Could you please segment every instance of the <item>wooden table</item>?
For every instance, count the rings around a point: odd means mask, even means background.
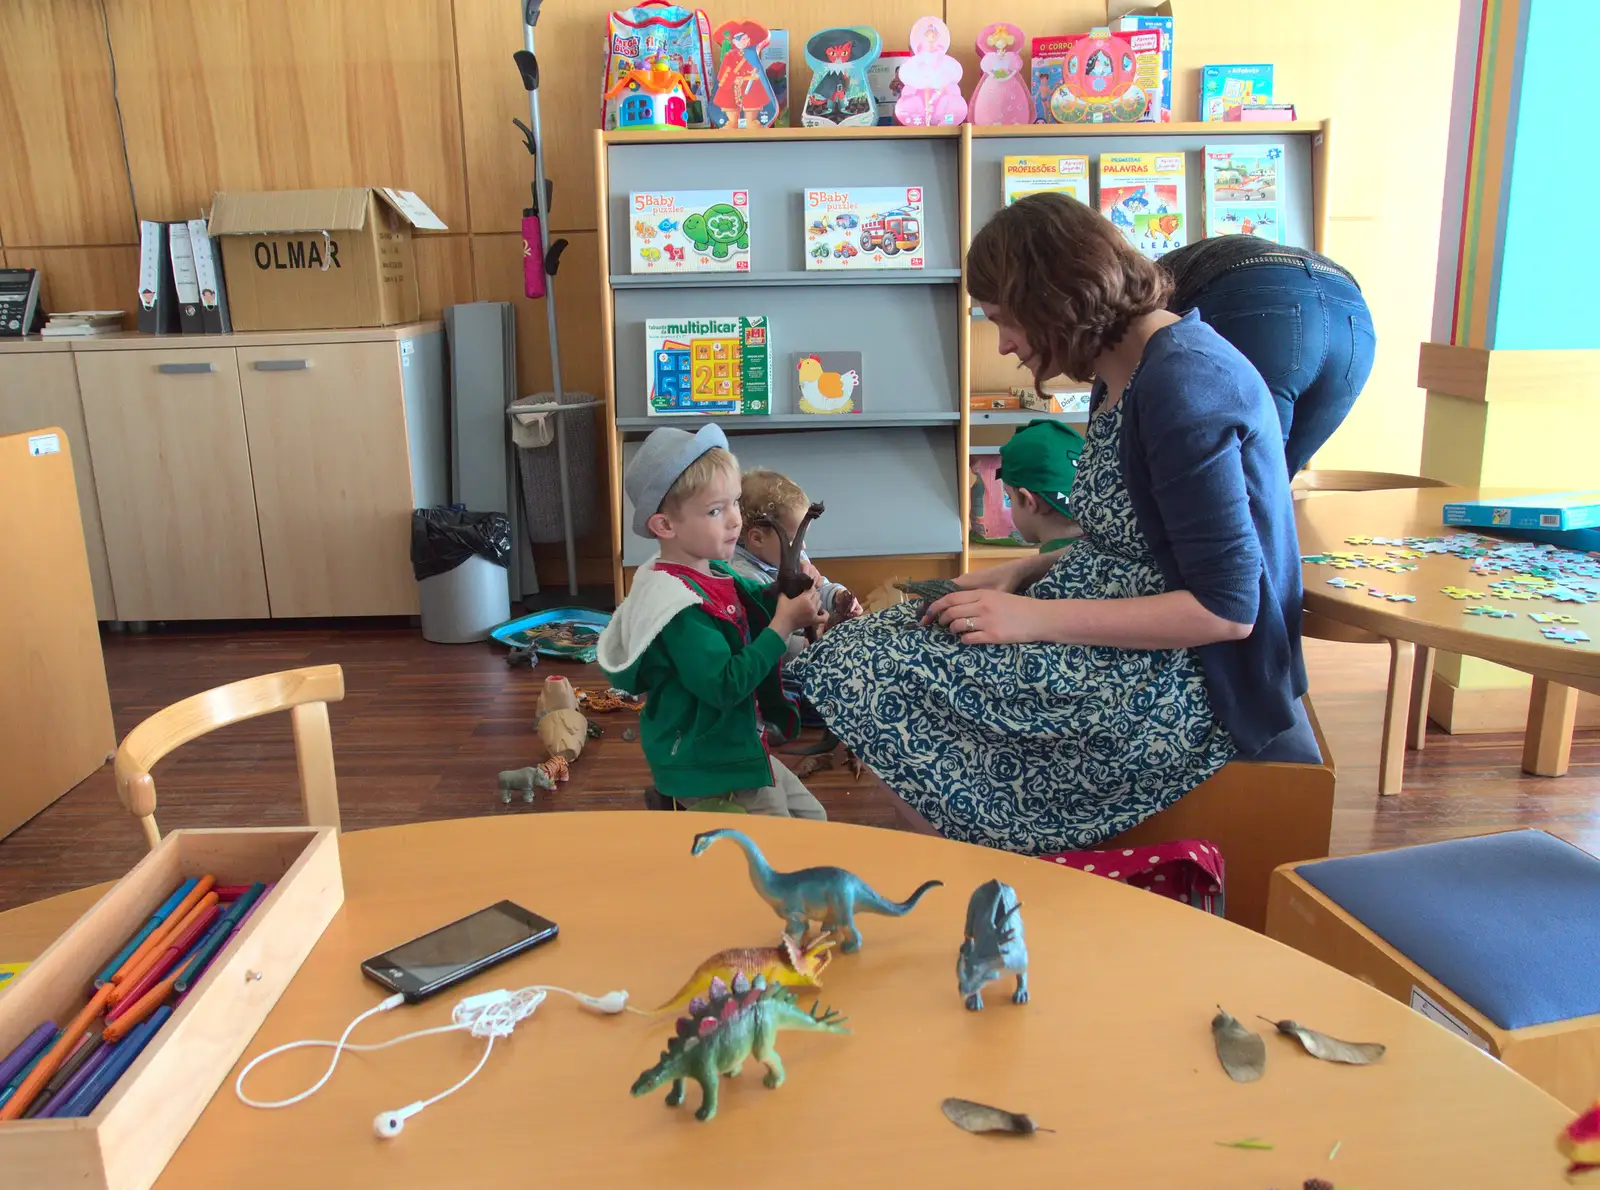
[[[1338,570],[1318,563],[1304,566],[1306,611],[1389,638],[1495,662],[1534,675],[1523,767],[1540,775],[1559,775],[1566,771],[1578,689],[1600,694],[1600,604],[1558,603],[1550,600],[1504,601],[1487,595],[1487,584],[1502,576],[1471,575],[1468,561],[1452,555],[1428,555],[1415,560],[1418,569],[1397,574],[1368,568]],[[1301,555],[1306,556],[1337,552],[1361,552],[1378,557],[1391,547],[1348,544],[1349,537],[1434,537],[1478,530],[1443,525],[1442,506],[1450,502],[1512,493],[1493,489],[1439,488],[1351,493],[1316,493],[1296,502]],[[1543,637],[1529,612],[1570,615],[1592,640],[1570,645]],[[1466,613],[1473,605],[1490,605],[1515,612],[1514,618],[1502,619]],[[1443,594],[1442,587],[1452,586],[1485,592],[1485,598],[1457,600]],[[1387,593],[1415,595],[1415,603],[1391,602],[1366,593],[1374,585]],[[1340,589],[1327,581],[1338,576],[1366,585],[1360,589]],[[1425,691],[1410,710],[1413,716],[1426,714]],[[1419,672],[1431,672],[1420,657]]]
[[[945,880],[906,919],[863,918],[864,951],[834,960],[821,998],[849,1016],[853,1035],[780,1034],[788,1082],[769,1092],[755,1067],[724,1085],[717,1118],[696,1122],[697,1087],[679,1110],[663,1106],[664,1091],[630,1099],[631,1081],[654,1062],[673,1024],[632,1015],[602,1019],[554,996],[494,1056],[468,1088],[411,1119],[393,1141],[373,1137],[373,1116],[435,1094],[467,1073],[482,1044],[457,1034],[348,1057],[312,1101],[280,1111],[249,1110],[236,1100],[230,1076],[157,1183],[158,1187],[507,1187],[701,1187],[770,1184],[952,1186],[1297,1187],[1310,1176],[1384,1190],[1565,1185],[1554,1139],[1570,1115],[1558,1102],[1475,1048],[1376,990],[1255,933],[1108,879],[936,838],[835,824],[739,819],[779,869],[838,862],[898,898],[929,877]],[[625,987],[643,1008],[666,1000],[704,957],[723,947],[773,940],[778,921],[750,888],[742,855],[726,840],[691,858],[694,833],[731,824],[727,816],[601,812],[504,816],[396,827],[341,836],[346,902],[244,1056],[299,1038],[332,1037],[382,995],[359,975],[358,960],[505,896],[556,919],[559,940],[486,975],[457,994],[547,981],[596,994]],[[1033,962],[1031,1004],[1017,1008],[997,983],[982,1014],[967,1013],[955,988],[955,959],[970,890],[996,876],[1020,892]],[[1241,1019],[1290,1017],[1348,1039],[1385,1041],[1391,1052],[1373,1068],[1325,1065],[1272,1035],[1265,1078],[1234,1085],[1217,1066],[1208,1025],[1219,1001]],[[938,1103],[953,1094],[1029,1112],[1057,1134],[1021,1138],[971,1137],[944,1121]],[[258,1099],[282,1098],[309,1086],[325,1067],[329,1050],[290,1053],[257,1069],[247,1089]],[[364,1022],[353,1040],[370,1042],[445,1022],[457,995]],[[0,953],[18,957],[16,927],[38,931],[40,912],[30,906],[0,916]],[[1216,1142],[1262,1137],[1273,1151],[1223,1149]]]

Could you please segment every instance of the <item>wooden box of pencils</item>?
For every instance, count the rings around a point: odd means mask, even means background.
[[[345,900],[335,830],[303,828],[174,831],[0,994],[0,1075],[8,1064],[19,1068],[0,1082],[0,1181],[15,1187],[73,1187],[79,1190],[145,1190],[153,1184]]]

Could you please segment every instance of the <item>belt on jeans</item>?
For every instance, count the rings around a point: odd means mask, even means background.
[[[1302,267],[1309,272],[1315,272],[1339,278],[1359,287],[1353,276],[1341,269],[1325,265],[1317,261],[1287,254],[1269,253],[1242,261],[1230,267],[1224,273],[1259,264],[1287,265],[1293,267]]]

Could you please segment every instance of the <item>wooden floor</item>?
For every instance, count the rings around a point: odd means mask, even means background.
[[[347,698],[330,709],[345,829],[354,830],[428,819],[573,809],[638,807],[647,772],[638,745],[620,738],[632,720],[622,715],[597,717],[606,734],[588,745],[563,790],[532,808],[498,801],[495,774],[544,758],[532,723],[539,682],[550,673],[567,673],[579,686],[604,684],[597,672],[547,661],[536,671],[508,669],[497,646],[431,646],[408,626],[175,629],[106,637],[106,661],[119,737],[150,713],[193,692],[239,678],[302,665],[336,662],[345,668]],[[1570,775],[1553,781],[1520,774],[1521,736],[1429,736],[1428,748],[1409,757],[1403,795],[1380,802],[1376,794],[1378,735],[1387,652],[1378,648],[1306,642],[1315,705],[1338,766],[1338,799],[1332,847],[1335,854],[1516,826],[1541,826],[1592,850],[1600,850],[1600,732],[1579,733]],[[292,823],[300,820],[288,716],[279,715],[230,728],[191,744],[156,769],[161,828]],[[122,875],[144,852],[140,830],[118,802],[109,765],[0,843],[0,909]],[[916,825],[901,801],[875,780],[833,770],[808,782],[836,820],[902,829]]]

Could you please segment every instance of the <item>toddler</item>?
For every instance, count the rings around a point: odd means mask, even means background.
[[[766,747],[766,732],[792,739],[800,727],[797,709],[781,690],[781,665],[790,635],[822,620],[815,588],[794,599],[782,598],[770,584],[744,580],[729,565],[740,538],[740,472],[721,429],[712,423],[693,434],[670,426],[653,431],[624,472],[624,488],[633,506],[632,531],[657,541],[660,553],[636,571],[631,589],[598,639],[597,660],[613,686],[645,697],[639,736],[659,799],[687,808],[826,819],[822,805]]]
[[[1011,506],[1012,524],[1025,542],[1039,543],[1041,555],[1059,550],[1081,535],[1081,529],[1070,515],[1068,500],[1085,440],[1069,426],[1055,419],[1035,419],[1022,428],[1001,448],[999,474]]]

